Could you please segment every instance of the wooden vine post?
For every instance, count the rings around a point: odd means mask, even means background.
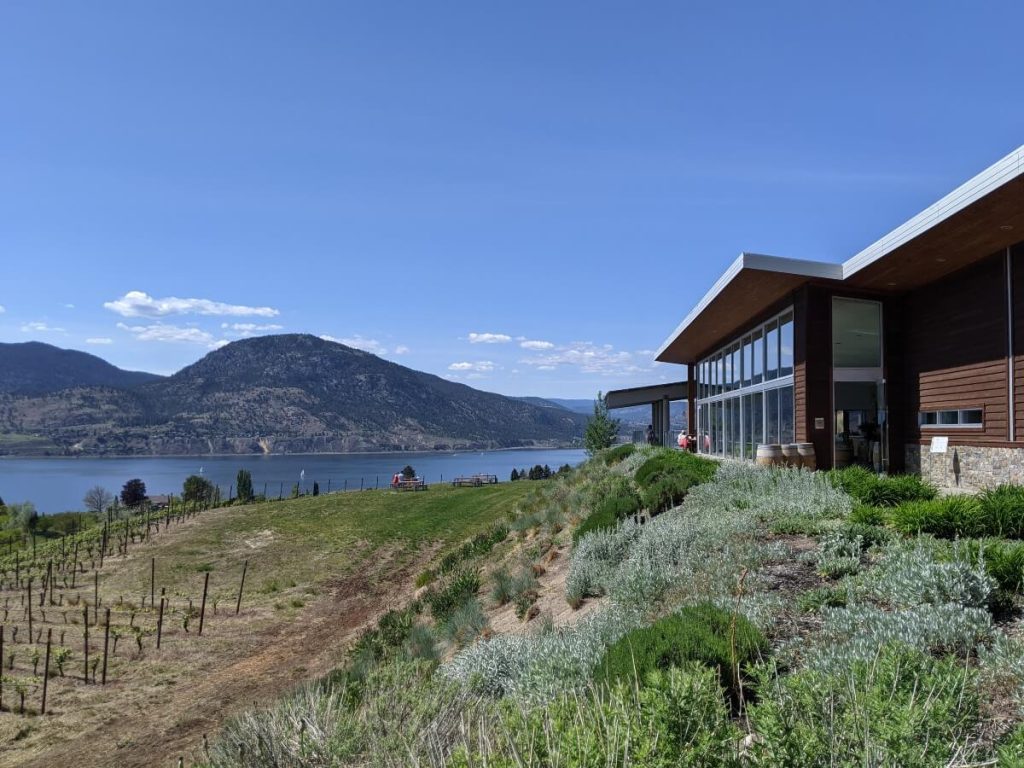
[[[27,587],[27,598],[28,620],[28,625],[29,641],[31,641],[32,635],[33,618],[32,611],[32,594],[31,592],[33,577],[29,575]]]
[[[155,556],[151,560],[151,590],[150,595],[151,599],[150,606],[152,610],[154,604],[155,596]]]
[[[4,642],[4,638],[5,630],[4,625],[0,625],[0,711],[2,711],[3,693],[3,683],[2,666]]]
[[[84,632],[83,655],[83,678],[85,683],[88,684],[88,653],[89,649],[88,616],[88,609],[87,605],[83,607],[83,622]]]
[[[46,706],[48,686],[50,657],[51,655],[52,633],[52,628],[48,628],[47,637],[47,642],[45,655],[42,697],[40,713],[45,715],[46,711]]]
[[[203,630],[205,611],[205,607],[207,599],[208,586],[209,582],[209,571],[206,571],[204,582],[204,587],[201,604],[200,620],[198,632],[198,635],[201,636]]]
[[[110,629],[110,608],[108,607],[105,611],[105,623],[104,644],[102,668],[102,685],[106,685],[107,669],[108,653]]]
[[[163,620],[165,605],[165,599],[164,597],[165,591],[162,587],[157,628],[157,633],[156,648],[159,649],[160,647],[162,632]]]
[[[240,611],[240,607],[244,586],[247,569],[248,561],[246,558],[243,565],[243,570],[240,583],[236,605],[236,615],[238,615]]]
[[[98,609],[99,605],[98,588],[98,570],[94,574],[94,623],[98,625]],[[87,618],[87,611],[86,616]]]

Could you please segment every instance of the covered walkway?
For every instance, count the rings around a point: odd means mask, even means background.
[[[651,423],[654,429],[656,442],[661,445],[676,445],[670,427],[670,402],[689,401],[688,382],[678,382],[669,384],[639,387],[609,391],[605,397],[606,404],[609,410],[650,404],[651,408]]]

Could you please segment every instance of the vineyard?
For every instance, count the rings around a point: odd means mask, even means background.
[[[185,506],[131,515],[0,557],[0,765],[176,765],[177,755],[192,752],[234,710],[275,695],[305,679],[327,671],[342,657],[347,638],[412,590],[412,573],[443,544],[480,531],[507,512],[528,489],[520,483],[476,489],[433,488],[429,493],[408,495],[379,490],[205,510]]]

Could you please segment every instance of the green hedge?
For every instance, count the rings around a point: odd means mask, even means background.
[[[902,504],[890,513],[890,520],[893,526],[906,534],[929,533],[941,538],[972,537],[999,537],[1017,539],[1024,539],[1024,487],[1004,485],[975,497],[964,495],[955,495],[937,499]]]
[[[827,472],[827,476],[834,486],[844,491],[860,503],[876,507],[895,507],[906,502],[935,499],[938,489],[913,475],[903,475],[881,476],[863,467],[853,466]]]
[[[633,443],[626,443],[606,450],[602,455],[604,463],[608,466],[614,465],[622,461],[631,455],[635,450],[637,446]]]
[[[667,475],[679,475],[684,474],[692,477],[695,484],[709,482],[714,476],[718,467],[718,463],[712,460],[681,451],[666,449],[657,453],[641,465],[636,472],[635,479],[640,488],[645,488],[655,483],[658,479]]]
[[[740,701],[736,670],[759,659],[768,650],[768,643],[763,634],[743,616],[733,614],[708,603],[685,607],[650,626],[631,631],[609,647],[593,672],[597,681],[644,680],[649,672],[678,667],[689,661],[698,661],[718,671],[721,684],[728,692],[734,704]]]
[[[620,521],[638,513],[642,506],[642,500],[626,479],[622,478],[623,482],[611,489],[597,505],[595,509],[572,534],[574,542],[586,534],[600,529],[614,528]]]

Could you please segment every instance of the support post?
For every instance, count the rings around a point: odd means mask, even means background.
[[[209,578],[209,571],[207,571],[205,575],[204,584],[204,588],[202,597],[200,619],[198,634],[200,637],[203,631],[205,612],[205,608],[207,597]]]
[[[108,607],[105,612],[105,623],[104,644],[102,668],[102,685],[106,685],[108,655],[110,628],[110,608]]]
[[[246,559],[243,566],[243,570],[241,578],[237,600],[236,605],[236,615],[238,615],[240,611],[240,607],[244,586],[245,579],[247,570],[248,560]]]
[[[45,715],[46,711],[46,705],[48,688],[49,670],[51,652],[52,634],[52,628],[48,628],[44,667],[44,673],[41,705],[40,714]]]

